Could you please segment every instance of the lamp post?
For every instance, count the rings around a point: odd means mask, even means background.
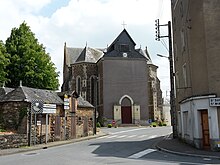
[[[171,113],[171,120],[173,131],[173,138],[177,138],[178,137],[177,128],[177,115],[175,107],[175,99],[174,82],[174,71],[173,62],[172,45],[171,28],[171,23],[172,22],[168,21],[168,24],[164,25],[159,25],[159,20],[158,23],[158,30],[160,26],[168,26],[168,36],[162,36],[158,35],[158,38],[167,37],[168,37],[169,41],[169,55],[168,57],[166,56],[162,56],[164,55],[157,54],[157,56],[162,57],[168,58],[170,64],[170,101],[171,111],[170,109]]]

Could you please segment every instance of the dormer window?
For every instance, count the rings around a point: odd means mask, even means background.
[[[129,45],[127,44],[120,44],[119,46],[119,50],[122,52],[129,52],[130,48],[129,50]]]

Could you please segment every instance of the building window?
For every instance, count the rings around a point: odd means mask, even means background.
[[[179,73],[177,71],[175,74],[176,85],[177,89],[180,88],[179,75]]]
[[[181,0],[180,5],[180,16],[183,17],[183,4]]]
[[[184,30],[181,30],[180,35],[181,35],[181,39],[182,49],[182,53],[185,49],[185,41]]]
[[[182,68],[183,70],[183,76],[184,86],[187,87],[187,75],[186,64],[184,64]]]
[[[83,80],[82,82],[82,86],[85,87],[86,87],[86,80]]]
[[[76,91],[80,96],[81,86],[81,77],[79,76],[77,76],[76,81]]]
[[[188,131],[188,111],[184,111],[186,112],[183,112],[183,132],[184,130],[183,134],[186,135],[187,135]]]
[[[82,97],[84,100],[88,100],[86,98],[86,91],[82,91],[84,92],[81,92]]]
[[[90,84],[91,88],[91,100],[90,100],[92,105],[95,105],[95,78],[92,76],[90,80],[91,86]]]

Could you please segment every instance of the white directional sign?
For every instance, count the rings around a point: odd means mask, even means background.
[[[43,113],[56,113],[56,104],[43,104]]]
[[[68,106],[70,106],[69,99],[70,98],[64,98],[64,110],[67,110],[71,108]]]
[[[210,103],[210,106],[220,106],[220,98],[211,98],[209,99]]]

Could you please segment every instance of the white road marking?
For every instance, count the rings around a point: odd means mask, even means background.
[[[141,139],[146,137],[146,139],[152,139],[158,137],[158,135],[149,135],[151,136],[147,135],[108,135],[110,136],[105,136],[97,138],[98,139],[103,139],[104,138],[111,139],[116,138],[114,139],[127,138],[132,138]]]
[[[115,137],[117,138],[123,138],[127,136],[128,135],[122,135],[120,136]]]
[[[139,136],[139,138],[143,138],[149,136],[147,135],[143,135]]]
[[[136,135],[131,135],[126,138],[132,138],[138,136]]]
[[[135,154],[132,155],[127,158],[136,159],[137,159],[143,156],[156,151],[155,149],[147,149],[145,150],[144,150]]]
[[[114,138],[118,135],[112,135],[114,136],[109,136],[105,138],[111,139],[109,138]]]
[[[132,129],[123,131],[115,132],[116,133],[111,133],[112,135],[117,134],[123,133],[126,132],[130,132],[144,129],[149,129],[147,128],[135,128],[137,129]]]
[[[147,138],[148,139],[152,139],[158,137],[158,135],[152,135]]]

